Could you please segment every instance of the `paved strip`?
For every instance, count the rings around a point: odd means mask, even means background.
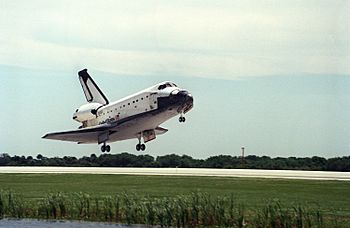
[[[162,175],[185,176],[206,176],[229,177],[243,177],[266,178],[298,179],[317,180],[333,180],[350,181],[350,172],[337,172],[315,171],[280,170],[268,170],[246,169],[218,169],[196,168],[132,168],[112,167],[114,168],[106,167],[35,167],[25,166],[21,167],[17,166],[2,166],[0,169],[0,173],[45,173],[49,174],[62,173],[91,174],[115,174],[138,175]]]

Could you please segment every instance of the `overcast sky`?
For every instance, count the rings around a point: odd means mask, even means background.
[[[350,41],[350,1],[102,1],[0,1],[0,100],[2,107],[0,114],[0,151],[12,154],[59,156],[68,155],[81,156],[100,152],[97,145],[77,145],[65,142],[43,140],[39,138],[48,131],[78,128],[78,124],[71,120],[72,112],[85,102],[76,74],[80,69],[87,68],[110,100],[118,99],[161,81],[170,80],[192,92],[195,97],[195,108],[189,114],[187,124],[181,125],[174,119],[163,125],[171,130],[148,144],[147,153],[154,156],[171,153],[184,154],[202,158],[218,154],[229,154],[238,155],[240,146],[246,146],[248,154],[276,156],[309,156],[316,155],[329,157],[349,155],[350,149]],[[135,153],[134,146],[138,140],[112,143],[113,154],[124,151]]]

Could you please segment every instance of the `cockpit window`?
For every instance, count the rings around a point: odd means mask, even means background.
[[[176,87],[176,85],[172,83],[165,83],[161,85],[158,87],[158,90],[162,90],[168,87]]]

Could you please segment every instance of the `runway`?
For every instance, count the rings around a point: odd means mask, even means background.
[[[62,174],[66,173],[79,174],[103,174],[146,175],[161,175],[184,176],[202,176],[225,177],[239,177],[262,178],[292,179],[319,180],[329,180],[350,181],[350,172],[337,172],[315,171],[280,170],[268,170],[246,169],[218,169],[196,168],[127,168],[119,167],[115,168],[103,167],[38,167],[22,166],[24,167],[16,166],[0,166],[0,173],[10,173],[47,174]]]

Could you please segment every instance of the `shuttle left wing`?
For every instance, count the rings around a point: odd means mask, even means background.
[[[74,142],[81,143],[101,143],[108,140],[111,136],[118,141],[126,139],[137,138],[138,133],[135,127],[139,126],[143,121],[147,122],[147,117],[151,114],[146,114],[142,115],[138,115],[128,119],[124,119],[111,123],[105,123],[105,124],[92,127],[81,128],[81,129],[65,131],[49,133],[43,136],[42,138],[49,139]],[[149,141],[155,138],[156,135],[160,135],[165,133],[169,130],[159,126],[144,132],[143,133],[154,131],[154,138],[149,134]],[[143,136],[145,137],[145,133]]]
[[[58,140],[64,141],[68,141],[81,143],[96,142],[98,139],[100,135],[107,133],[116,125],[109,124],[105,124],[107,125],[100,125],[95,127],[91,127],[74,130],[58,132],[50,133],[48,133],[41,138]]]

